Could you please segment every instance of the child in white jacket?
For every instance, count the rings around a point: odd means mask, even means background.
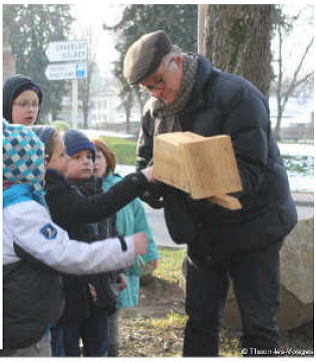
[[[36,345],[43,337],[49,323],[56,321],[59,317],[63,308],[63,293],[59,272],[70,274],[93,274],[127,267],[133,265],[136,255],[145,253],[147,245],[147,238],[145,233],[140,233],[124,238],[115,238],[88,244],[69,239],[67,232],[62,229],[52,222],[44,203],[43,192],[44,162],[44,145],[32,131],[25,126],[10,125],[3,119],[3,306],[3,350],[0,350],[0,356],[39,356],[42,352],[37,350]]]

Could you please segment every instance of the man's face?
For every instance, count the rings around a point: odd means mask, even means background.
[[[183,65],[181,56],[176,55],[170,59],[161,63],[157,71],[152,75],[140,83],[142,87],[146,89],[154,97],[162,101],[167,104],[170,104],[176,100],[179,94],[180,90],[183,73]]]

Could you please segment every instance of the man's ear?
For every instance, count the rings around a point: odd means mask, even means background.
[[[175,55],[174,58],[174,60],[181,71],[182,71],[183,67],[183,60],[181,55]]]

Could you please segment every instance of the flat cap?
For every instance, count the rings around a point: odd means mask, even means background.
[[[152,74],[158,69],[162,59],[172,48],[172,42],[168,35],[162,30],[158,30],[144,35],[131,45],[127,51],[124,61],[124,69],[123,73],[129,85],[134,85],[139,83],[150,76]]]

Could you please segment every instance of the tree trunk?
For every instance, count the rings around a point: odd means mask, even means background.
[[[131,109],[128,105],[126,108],[125,106],[126,122],[126,133],[129,134],[130,130],[130,123]]]
[[[91,100],[90,94],[91,88],[92,73],[94,72],[94,64],[91,60],[88,64],[88,69],[87,73],[88,73],[86,78],[79,81],[79,86],[80,92],[78,92],[79,94],[79,99],[80,99],[82,103],[83,121],[83,127],[84,129],[88,129],[89,125],[88,119]]]
[[[138,103],[140,111],[141,117],[142,119],[144,107],[146,103],[147,99],[148,101],[148,95],[147,97],[139,91],[135,91],[135,97]]]
[[[84,129],[88,129],[88,114],[89,110],[87,106],[83,107],[83,127]]]
[[[133,105],[133,93],[127,93],[126,96],[125,100],[123,103],[124,108],[126,117],[126,133],[130,134],[130,125],[131,113]]]
[[[228,72],[237,74],[252,82],[261,92],[268,96],[269,92],[270,80],[270,14],[272,5],[207,5],[206,14],[204,48],[207,57],[212,60],[214,66]]]

